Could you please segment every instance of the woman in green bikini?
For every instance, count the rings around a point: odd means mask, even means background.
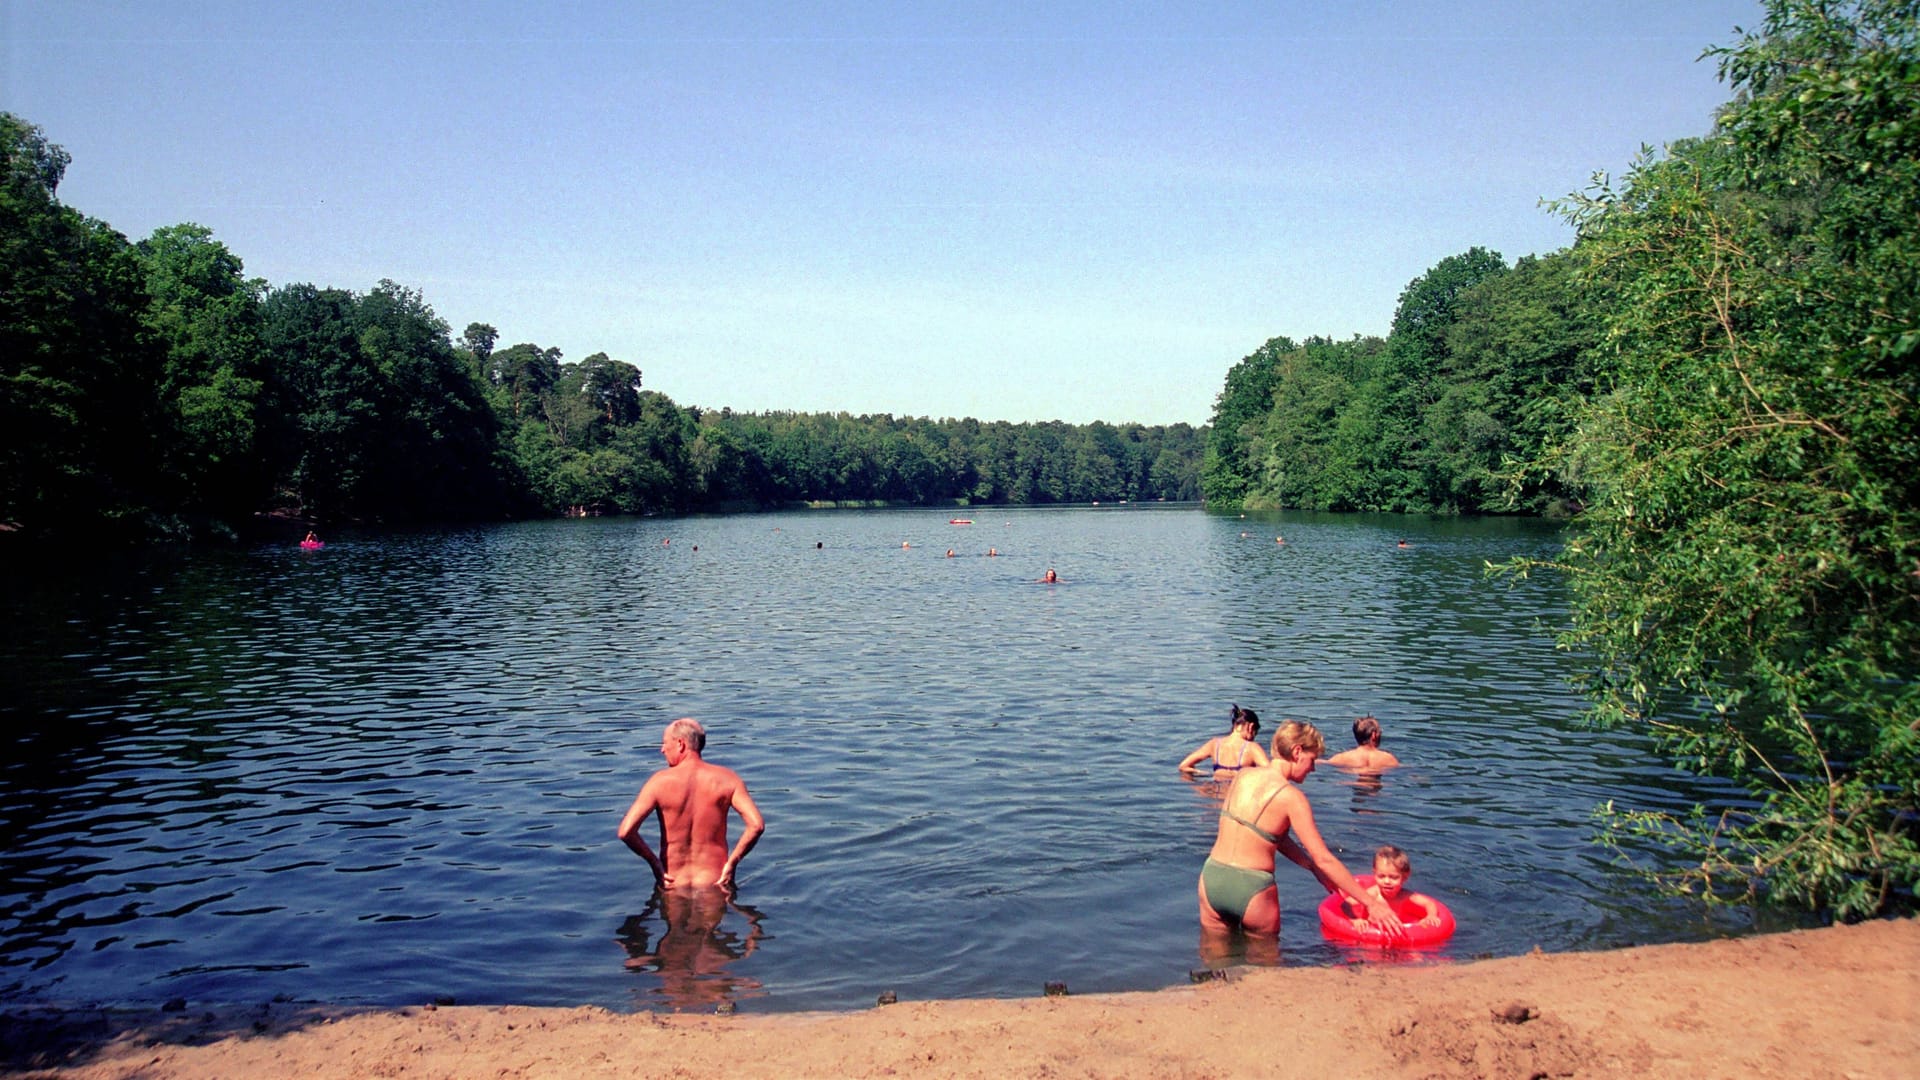
[[[1273,736],[1271,762],[1264,767],[1242,769],[1224,798],[1217,838],[1202,870],[1198,888],[1200,918],[1204,932],[1223,934],[1239,929],[1255,935],[1278,937],[1280,913],[1273,873],[1276,853],[1314,874],[1329,892],[1342,891],[1368,911],[1368,919],[1397,937],[1405,927],[1382,898],[1361,888],[1339,860],[1327,849],[1313,822],[1310,804],[1297,784],[1310,774],[1325,748],[1323,736],[1310,723],[1284,721]]]

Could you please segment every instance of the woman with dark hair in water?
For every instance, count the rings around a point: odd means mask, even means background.
[[[1242,768],[1265,766],[1270,762],[1256,741],[1261,722],[1254,711],[1233,704],[1231,708],[1231,728],[1227,734],[1210,740],[1185,757],[1178,766],[1183,773],[1193,773],[1201,761],[1212,758],[1214,778],[1230,779]]]

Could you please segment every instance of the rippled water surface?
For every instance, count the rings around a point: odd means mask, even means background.
[[[1385,841],[1413,853],[1414,885],[1450,903],[1462,927],[1445,955],[1459,957],[1709,937],[1698,914],[1657,902],[1590,843],[1589,813],[1605,799],[1670,809],[1702,796],[1634,736],[1586,732],[1546,630],[1564,602],[1550,582],[1489,583],[1482,563],[1555,550],[1558,533],[1541,523],[1313,515],[1225,516],[1169,507],[975,511],[977,525],[949,526],[946,511],[842,511],[671,519],[602,519],[333,539],[322,552],[276,547],[94,566],[84,575],[7,573],[1,712],[10,751],[0,776],[0,997],[13,1002],[265,1001],[528,1003],[767,1010],[861,1007],[889,988],[904,998],[1032,995],[1049,979],[1083,992],[1170,986],[1201,965],[1193,883],[1216,826],[1215,793],[1175,772],[1183,753],[1224,730],[1229,703],[1319,722],[1338,750],[1355,715],[1375,713],[1406,766],[1369,785],[1325,767],[1306,783],[1322,833],[1359,870]],[[730,907],[660,908],[645,865],[614,839],[614,827],[657,757],[660,727],[681,714],[708,722],[708,758],[742,772],[769,823]],[[1317,932],[1313,879],[1282,865],[1283,963],[1323,964],[1345,958]]]

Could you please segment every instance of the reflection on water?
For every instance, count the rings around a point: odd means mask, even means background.
[[[636,996],[644,1003],[663,1003],[672,1009],[709,1011],[722,1003],[765,995],[759,980],[729,971],[732,964],[753,954],[762,936],[762,914],[752,907],[735,904],[723,889],[684,889],[655,893],[645,911],[622,922],[617,938],[627,953],[626,969],[652,977],[650,985]],[[730,912],[745,924],[743,930],[721,927]]]
[[[1303,929],[1284,922],[1281,937],[1239,934],[1219,934],[1203,931],[1199,933],[1196,951],[1204,968],[1219,970],[1240,966],[1278,966],[1282,961],[1282,942],[1290,936],[1297,938]],[[1199,891],[1195,888],[1196,924]]]
[[[905,998],[1028,995],[1049,980],[1091,993],[1181,982],[1197,962],[1195,877],[1216,829],[1217,804],[1174,768],[1237,701],[1266,720],[1313,719],[1339,743],[1356,715],[1379,715],[1404,766],[1372,785],[1322,772],[1306,782],[1322,836],[1353,866],[1388,841],[1413,853],[1424,886],[1460,917],[1454,956],[1699,938],[1726,929],[1651,896],[1592,845],[1588,814],[1601,801],[1677,810],[1713,793],[1668,769],[1635,735],[1584,731],[1547,631],[1564,604],[1551,582],[1488,583],[1483,563],[1553,549],[1558,535],[1540,523],[1293,514],[1239,519],[1186,510],[1107,508],[984,512],[963,529],[935,510],[567,521],[333,538],[320,553],[277,548],[141,557],[68,574],[6,571],[0,614],[0,828],[0,992],[8,1001],[427,1001],[650,1007],[744,998],[756,1009],[861,1008],[886,988]],[[683,714],[709,723],[709,758],[746,778],[769,829],[740,872],[740,905],[720,913],[649,906],[652,876],[612,835],[656,758],[661,726]],[[1282,874],[1283,963],[1342,962],[1312,929],[1319,888],[1307,874]],[[1033,584],[1051,566],[1070,587]]]
[[[1382,809],[1371,807],[1367,804],[1385,791],[1385,772],[1365,771],[1347,773],[1335,772],[1330,775],[1350,788],[1352,795],[1351,809],[1354,814],[1383,813]]]

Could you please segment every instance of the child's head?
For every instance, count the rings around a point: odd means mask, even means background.
[[[1381,730],[1379,722],[1371,714],[1357,719],[1353,722],[1352,730],[1357,746],[1377,746],[1381,737]]]
[[[1373,862],[1373,876],[1382,896],[1390,900],[1397,896],[1411,874],[1411,862],[1405,852],[1393,845],[1384,845],[1376,850]]]

